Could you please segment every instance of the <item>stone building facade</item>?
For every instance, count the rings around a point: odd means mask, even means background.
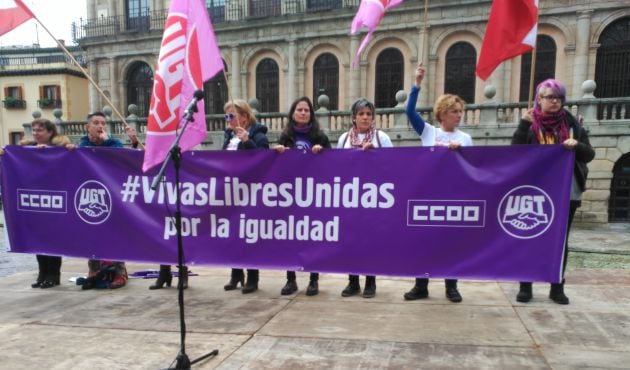
[[[295,98],[304,95],[313,98],[325,93],[330,99],[329,110],[346,110],[357,97],[364,96],[376,102],[377,107],[385,108],[397,105],[396,92],[409,89],[415,67],[421,61],[428,68],[418,107],[429,107],[441,93],[456,92],[469,103],[478,105],[522,102],[526,100],[531,54],[515,58],[502,64],[486,82],[476,78],[474,73],[492,1],[456,0],[429,1],[426,28],[423,24],[423,1],[407,1],[387,14],[361,58],[358,69],[351,68],[352,60],[365,32],[352,36],[348,32],[360,0],[206,0],[226,68],[226,78],[218,76],[205,85],[207,113],[219,113],[228,95],[246,99],[258,98],[260,112],[285,112]],[[535,77],[536,81],[553,76],[566,84],[570,100],[590,99],[591,94],[598,98],[623,99],[612,111],[603,112],[600,104],[598,113],[590,116],[588,124],[597,156],[591,165],[590,190],[584,195],[585,205],[577,218],[586,222],[630,221],[630,114],[627,101],[630,96],[630,8],[627,0],[593,2],[586,0],[540,1],[538,48]],[[153,76],[169,0],[87,0],[88,18],[76,24],[75,37],[86,53],[90,72],[121,112],[131,103],[138,105],[140,116],[147,115]],[[505,122],[472,119],[480,125],[466,128],[480,145],[504,144],[508,142],[516,120]],[[106,104],[90,87],[90,106],[93,111]],[[403,146],[409,130],[405,128],[393,135]],[[582,85],[586,80],[595,80],[597,88],[583,90]],[[483,93],[493,90],[490,99]]]

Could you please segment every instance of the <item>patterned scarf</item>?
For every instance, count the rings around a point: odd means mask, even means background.
[[[532,111],[533,121],[530,129],[533,131],[536,142],[540,144],[553,144],[562,143],[569,138],[569,126],[566,117],[566,113],[565,109],[560,109],[558,112],[550,114],[544,114],[536,109]]]
[[[350,146],[353,148],[362,148],[364,144],[372,142],[375,134],[375,128],[373,124],[372,124],[366,133],[362,141],[359,140],[359,132],[356,127],[356,125],[353,125],[349,132]]]

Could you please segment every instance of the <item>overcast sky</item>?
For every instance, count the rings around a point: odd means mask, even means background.
[[[58,39],[64,39],[67,45],[72,45],[72,22],[78,22],[80,18],[86,19],[86,0],[22,0],[33,12],[38,18],[51,32]],[[21,45],[30,46],[37,42],[39,35],[39,44],[43,47],[49,47],[56,46],[55,42],[47,32],[34,20],[30,20],[6,34],[0,37],[0,46],[5,47],[13,45]]]

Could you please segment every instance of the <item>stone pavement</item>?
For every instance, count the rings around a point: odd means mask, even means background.
[[[343,275],[323,274],[320,281],[320,294],[311,298],[304,295],[308,274],[298,273],[299,294],[284,297],[279,294],[284,282],[284,272],[261,270],[260,290],[247,296],[238,291],[225,292],[222,285],[228,281],[229,270],[191,267],[199,276],[190,277],[190,288],[185,291],[186,350],[191,359],[217,348],[220,355],[192,367],[198,369],[357,369],[465,368],[472,369],[543,368],[564,369],[585,368],[614,369],[629,368],[630,355],[630,270],[570,268],[567,274],[567,293],[572,302],[567,306],[556,305],[547,298],[549,284],[534,284],[534,300],[528,304],[515,303],[516,283],[469,281],[459,282],[464,301],[458,305],[445,299],[443,281],[435,280],[430,283],[430,298],[406,303],[401,295],[413,285],[411,279],[377,277],[377,296],[371,300],[359,297],[341,298],[340,292],[347,282]],[[0,280],[0,369],[155,369],[168,367],[178,352],[180,340],[176,288],[148,291],[151,280],[133,279],[121,290],[82,291],[67,279],[85,273],[87,263],[79,259],[64,259],[61,286],[46,290],[29,288],[37,272],[33,270],[15,273]],[[157,268],[153,264],[128,264],[130,271]]]
[[[307,297],[303,294],[308,278],[306,273],[298,274],[299,294],[283,297],[279,293],[285,281],[283,271],[261,271],[260,291],[245,296],[238,291],[224,292],[223,286],[228,280],[229,270],[191,267],[199,276],[190,277],[190,288],[185,292],[186,350],[191,360],[214,349],[219,349],[219,356],[195,365],[194,369],[362,369],[460,368],[471,369],[535,368],[572,369],[577,368],[630,369],[630,224],[613,224],[607,228],[572,230],[566,292],[572,302],[567,306],[556,305],[547,298],[549,284],[534,284],[534,300],[526,305],[515,302],[517,284],[509,282],[460,281],[463,303],[453,304],[445,299],[443,280],[433,280],[430,285],[430,298],[406,303],[401,297],[412,285],[412,279],[377,277],[377,296],[371,300],[359,297],[341,298],[340,293],[347,281],[343,275],[322,274],[319,296]],[[148,291],[151,280],[133,279],[122,290],[82,291],[68,279],[86,272],[86,260],[64,258],[61,286],[46,290],[29,288],[37,273],[34,256],[1,252],[0,259],[0,300],[0,369],[155,369],[169,367],[180,349],[179,318],[176,288]],[[129,263],[129,271],[158,268],[154,265]]]

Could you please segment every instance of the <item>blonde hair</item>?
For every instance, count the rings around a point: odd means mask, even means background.
[[[439,122],[441,122],[441,115],[454,106],[459,103],[462,107],[463,111],[465,108],[465,101],[457,95],[449,94],[444,94],[439,97],[436,101],[433,110],[435,119]]]
[[[225,113],[229,108],[233,108],[238,113],[245,116],[247,119],[247,126],[254,125],[257,121],[249,104],[245,100],[239,99],[234,99],[233,101],[229,101],[225,103],[224,108]]]

